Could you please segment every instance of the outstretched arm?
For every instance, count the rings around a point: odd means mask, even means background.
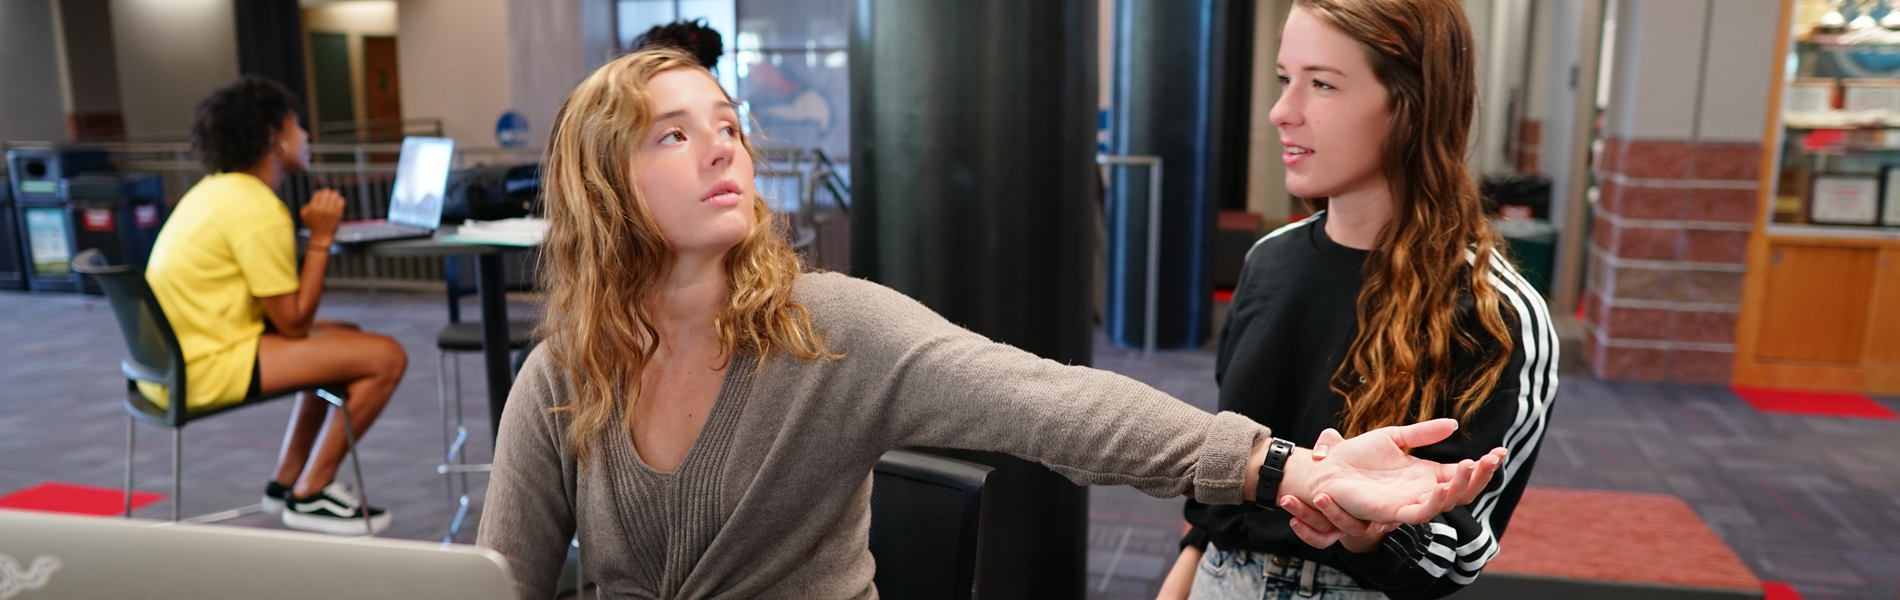
[[[1043,463],[1074,482],[1090,485],[1130,485],[1156,496],[1190,495],[1205,503],[1234,504],[1253,498],[1271,432],[1234,412],[1211,415],[1124,376],[1044,359],[959,328],[907,297],[872,283],[819,275],[826,292],[807,297],[815,314],[851,317],[825,321],[827,335],[851,356],[836,375],[845,378],[857,417],[878,424],[871,433],[883,447],[929,446],[1005,452]],[[1456,427],[1449,420],[1397,428],[1344,443],[1377,461],[1351,459],[1314,462],[1304,450],[1295,451],[1278,491],[1306,499],[1327,490],[1356,514],[1388,522],[1422,522],[1450,505],[1457,470],[1407,456],[1404,450],[1448,437]]]

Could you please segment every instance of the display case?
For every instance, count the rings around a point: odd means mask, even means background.
[[[1884,1],[1802,2],[1796,2],[1783,83],[1774,200],[1766,206],[1769,231],[1774,234],[1839,236],[1900,239],[1900,10],[1891,10]]]
[[[1784,0],[1782,28],[1786,57],[1771,67],[1778,75],[1765,133],[1761,214],[1751,238],[1743,302],[1738,319],[1734,381],[1737,385],[1889,394],[1900,393],[1900,0]]]

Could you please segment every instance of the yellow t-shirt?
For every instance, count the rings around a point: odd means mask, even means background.
[[[186,363],[187,405],[195,410],[243,400],[248,391],[266,315],[259,299],[295,292],[299,287],[294,246],[295,232],[289,209],[263,182],[247,173],[222,173],[205,177],[184,195],[158,235],[147,266],[146,279],[177,336]],[[140,383],[145,397],[164,407],[169,401],[164,386]]]

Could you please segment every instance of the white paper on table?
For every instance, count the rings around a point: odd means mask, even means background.
[[[492,221],[467,221],[457,229],[455,235],[463,239],[477,241],[487,241],[523,245],[536,245],[542,242],[545,237],[548,226],[547,219],[531,218],[514,218]]]

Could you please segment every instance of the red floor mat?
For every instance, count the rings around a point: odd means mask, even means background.
[[[1734,387],[1733,391],[1757,410],[1769,413],[1848,418],[1862,418],[1884,420],[1900,420],[1900,416],[1864,395],[1848,393],[1822,392]]]
[[[107,516],[124,514],[125,500],[122,489],[84,486],[54,482],[43,482],[36,485],[0,497],[0,508],[18,509],[88,515]],[[157,502],[165,498],[165,494],[135,491],[132,504],[135,509]]]
[[[1764,582],[1764,589],[1766,593],[1764,600],[1805,600],[1801,594],[1788,584],[1779,582]]]
[[[1761,589],[1762,584],[1723,541],[1679,498],[1662,495],[1532,487],[1527,488],[1501,541],[1501,552],[1486,566],[1486,572],[1505,572],[1559,578],[1734,589]]]

